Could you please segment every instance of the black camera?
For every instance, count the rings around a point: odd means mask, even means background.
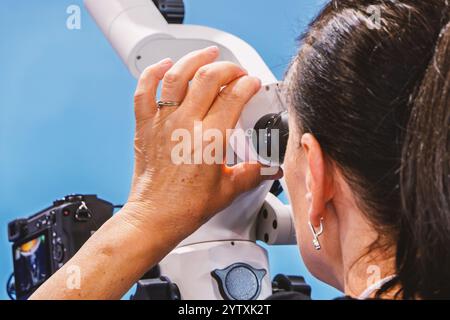
[[[12,248],[14,267],[14,278],[16,299],[26,299],[47,279],[67,262],[80,248],[97,229],[112,216],[114,209],[112,204],[93,195],[69,195],[60,200],[54,201],[53,205],[25,219],[18,219],[8,223],[8,239],[13,243]]]

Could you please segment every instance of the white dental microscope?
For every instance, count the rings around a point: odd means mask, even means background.
[[[139,281],[135,299],[218,299],[243,300],[264,299],[277,290],[305,290],[301,277],[278,276],[273,283],[269,271],[267,251],[256,243],[258,239],[270,245],[296,243],[294,227],[289,206],[284,205],[276,196],[269,192],[273,183],[266,182],[254,190],[240,196],[227,208],[218,214],[183,242],[160,262],[156,275]],[[228,33],[207,27],[182,24],[184,13],[183,0],[85,0],[85,5],[96,22],[132,74],[137,78],[146,67],[168,57],[175,61],[191,51],[214,45],[220,48],[221,55],[219,59],[233,62],[245,68],[250,75],[261,78],[263,87],[245,108],[237,127],[246,130],[260,127],[266,129],[280,121],[283,108],[278,81],[257,52],[246,42]],[[251,158],[266,162],[267,158],[260,158],[250,135],[231,144],[240,160],[250,153]]]

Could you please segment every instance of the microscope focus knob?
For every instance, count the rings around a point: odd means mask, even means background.
[[[266,270],[262,269],[256,269],[249,265],[244,263],[236,263],[224,269],[217,269],[211,272],[212,275],[218,283],[219,289],[222,296],[225,300],[252,300],[257,299],[260,293],[262,280],[266,273]]]
[[[183,0],[153,0],[153,2],[169,24],[182,24],[184,20],[185,14],[185,8]]]

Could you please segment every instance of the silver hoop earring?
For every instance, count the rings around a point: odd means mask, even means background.
[[[321,248],[321,246],[318,238],[323,232],[323,224],[321,219],[320,224],[319,230],[320,231],[316,232],[311,222],[308,222],[310,229],[313,235],[313,239],[312,241],[313,245],[316,250],[320,250]]]

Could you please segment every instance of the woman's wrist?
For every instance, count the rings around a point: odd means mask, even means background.
[[[115,216],[119,224],[125,224],[143,241],[148,242],[151,247],[149,250],[154,250],[154,248],[165,248],[168,253],[193,231],[194,227],[198,223],[189,222],[190,228],[186,227],[187,223],[173,218],[184,214],[179,212],[168,212],[173,210],[169,208],[163,208],[150,202],[127,202],[124,206]]]

